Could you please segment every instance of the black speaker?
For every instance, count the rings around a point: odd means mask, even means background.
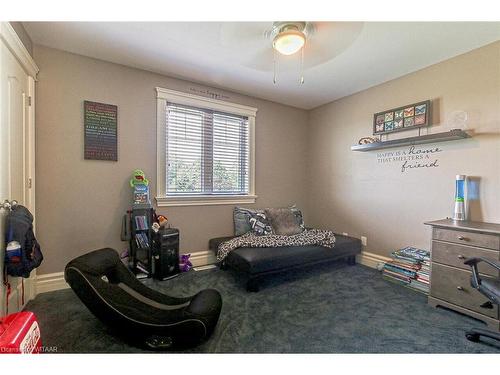
[[[153,274],[155,279],[164,280],[176,276],[179,272],[179,230],[174,228],[161,228],[155,237],[154,253],[153,257],[154,261],[154,269]]]

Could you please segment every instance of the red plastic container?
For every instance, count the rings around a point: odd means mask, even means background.
[[[0,354],[36,354],[40,353],[42,344],[40,330],[34,313],[30,312],[21,312],[12,314],[0,319]]]

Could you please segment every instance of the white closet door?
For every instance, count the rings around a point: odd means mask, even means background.
[[[30,161],[32,154],[30,138],[31,132],[29,124],[31,113],[29,100],[30,86],[30,78],[19,61],[9,48],[6,42],[3,38],[0,42],[0,171],[0,200],[15,200],[29,208],[31,202],[30,179]],[[9,314],[23,309],[22,298],[22,287],[20,278],[8,277],[12,290],[9,300]],[[5,245],[5,219],[7,211],[3,208],[0,212],[0,267],[3,271]],[[1,299],[0,315],[5,315],[5,308],[6,290],[1,282]],[[25,284],[25,304],[32,294],[32,280],[28,280]]]

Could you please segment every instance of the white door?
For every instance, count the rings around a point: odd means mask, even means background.
[[[5,39],[0,39],[0,46],[1,52],[0,65],[0,198],[2,203],[5,199],[15,200],[29,209],[34,209],[34,205],[31,176],[31,162],[33,158],[33,130],[30,126],[33,114],[30,105],[30,95],[34,85],[33,79],[29,77],[20,62],[9,48]],[[24,305],[33,296],[34,276],[29,279],[24,280],[24,289],[20,278],[9,277],[8,280],[11,285],[11,293],[8,302],[8,312],[12,313],[20,310],[24,307],[23,302],[23,291],[24,293]],[[0,267],[3,272],[5,248],[5,218],[7,214],[7,209],[0,209]],[[0,316],[5,314],[7,291],[3,284],[3,274],[0,292],[1,299]]]

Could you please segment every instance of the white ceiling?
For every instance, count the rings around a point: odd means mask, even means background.
[[[278,82],[273,84],[273,52],[270,39],[265,35],[271,28],[273,22],[25,22],[24,25],[34,43],[108,61],[193,81],[305,109],[310,109],[398,77],[490,43],[500,39],[500,23],[490,22],[449,23],[441,22],[402,23],[386,22],[316,22],[312,24],[314,31],[307,41],[305,53],[304,84],[299,84],[300,70],[300,55],[278,58]]]

